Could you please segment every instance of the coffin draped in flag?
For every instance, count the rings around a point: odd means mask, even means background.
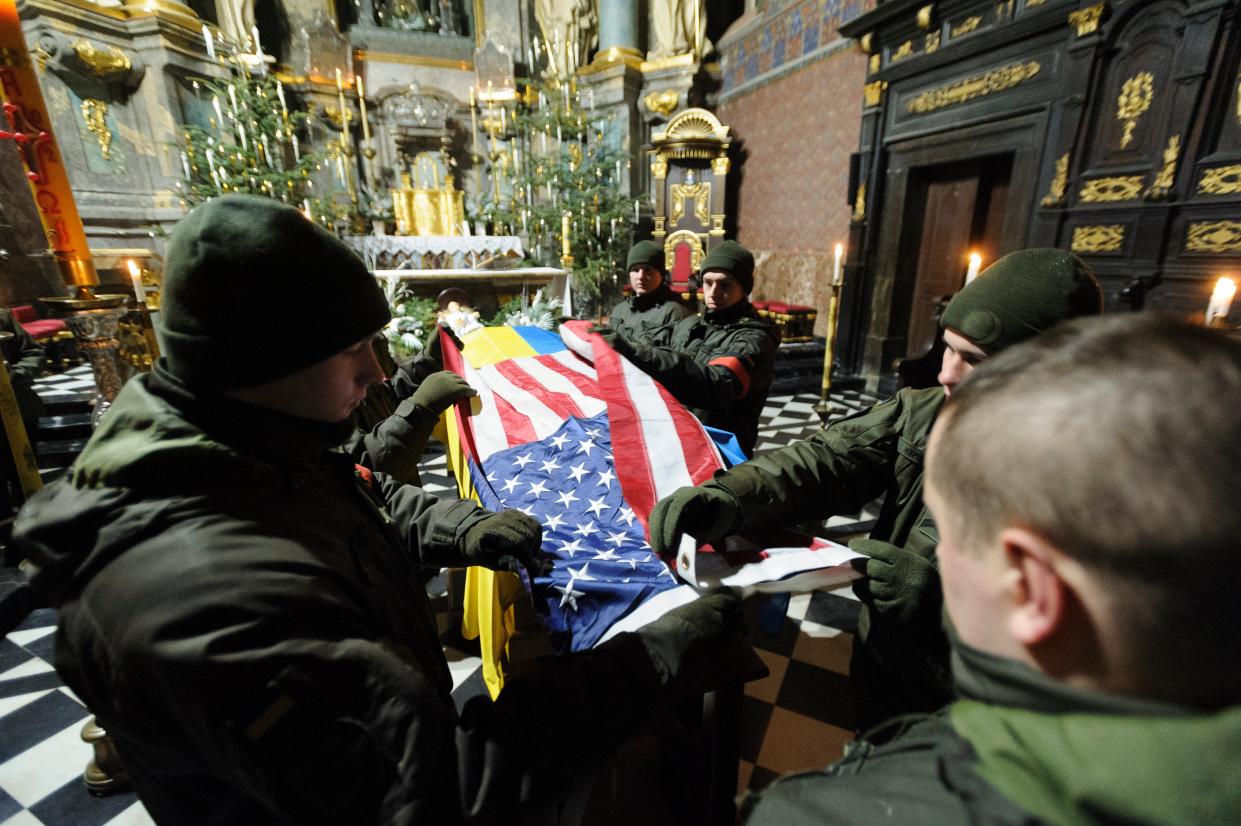
[[[544,526],[543,554],[553,561],[552,573],[534,581],[534,598],[543,605],[549,636],[557,650],[579,650],[592,646],[615,623],[652,595],[679,586],[675,575],[647,544],[647,518],[656,501],[679,487],[705,481],[723,464],[704,427],[657,383],[617,355],[597,337],[584,332],[589,322],[570,322],[562,327],[562,337],[571,349],[506,359],[476,368],[447,349],[446,366],[461,373],[479,393],[472,415],[458,418],[460,439],[479,502],[490,509],[516,508],[538,519]]]

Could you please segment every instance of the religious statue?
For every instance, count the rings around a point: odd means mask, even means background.
[[[580,67],[586,65],[598,42],[598,0],[535,0],[535,15],[546,45],[549,64],[543,75],[550,80],[569,77]]]
[[[710,46],[706,38],[707,18],[704,0],[650,0],[650,25],[653,44],[648,54],[648,60],[656,60],[689,53],[700,59]]]
[[[224,35],[240,48],[244,49],[250,42],[255,24],[254,0],[216,0],[219,28]]]

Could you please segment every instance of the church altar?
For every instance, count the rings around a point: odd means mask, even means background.
[[[524,256],[521,241],[518,236],[462,235],[368,235],[364,236],[346,236],[342,239],[362,257],[368,268],[374,271],[393,270],[408,265],[414,270],[439,270],[450,267],[453,271],[470,271],[486,258],[500,256]]]
[[[461,289],[469,299],[464,302],[482,312],[485,317],[493,315],[501,304],[518,295],[544,289],[550,295],[559,297],[563,294],[566,270],[550,267],[522,267],[506,269],[480,269],[458,268],[430,269],[376,269],[371,271],[390,296],[399,288],[406,287],[416,295],[435,299],[447,288]]]

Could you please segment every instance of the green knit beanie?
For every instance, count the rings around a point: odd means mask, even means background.
[[[1052,327],[1061,321],[1085,315],[1099,315],[1102,311],[1102,295],[1100,287],[1092,273],[1078,257],[1066,251],[1052,248],[1020,250],[998,259],[958,293],[949,303],[942,316],[941,327],[953,329],[990,353],[995,353]]]
[[[633,245],[628,252],[626,267],[627,272],[636,265],[646,265],[658,270],[666,279],[667,273],[665,262],[665,254],[661,247],[652,241],[644,240]]]
[[[383,292],[360,259],[347,246],[292,207],[270,199],[245,195],[224,195],[196,207],[179,222],[171,234],[165,264],[161,310],[156,332],[169,371],[193,388],[225,390],[257,386],[291,374],[334,355],[379,330],[391,317]]]
[[[754,282],[754,256],[750,251],[735,241],[727,240],[712,249],[703,260],[699,271],[704,274],[709,270],[719,270],[728,272],[742,287],[747,295],[752,291]]]

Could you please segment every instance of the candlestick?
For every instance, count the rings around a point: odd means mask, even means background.
[[[472,85],[469,90],[469,100],[473,154],[478,155],[478,134],[475,105],[476,107],[476,93],[475,89]]]
[[[230,101],[231,113],[235,121],[237,117],[239,109],[236,96],[236,86],[229,86],[228,90]]]
[[[312,220],[311,208],[310,203],[308,197],[303,199],[302,209],[303,213],[308,220]]]
[[[212,102],[213,108],[215,112],[217,121],[216,126],[218,129],[222,129],[224,121],[218,96],[213,95]]]
[[[296,134],[291,132],[290,135],[291,142],[295,160],[295,163],[300,162],[299,140]]]
[[[970,284],[978,275],[981,267],[981,256],[977,253],[969,253],[969,263],[965,281],[966,285]]]
[[[211,176],[216,188],[217,192],[221,190],[221,182],[216,167],[213,151],[209,147],[206,151],[206,157]]]
[[[134,290],[136,306],[144,306],[146,302],[146,296],[141,277],[141,271],[137,263],[131,259],[127,263],[132,285]]]
[[[634,222],[636,226],[640,221],[640,199],[635,199],[634,204]]]
[[[1236,284],[1231,278],[1221,277],[1217,281],[1208,305],[1205,316],[1206,326],[1211,327],[1223,326],[1227,319],[1236,290]]]
[[[834,263],[832,283],[832,287],[840,287],[843,283],[842,261],[843,255],[843,244],[837,242],[834,249]]]
[[[565,210],[562,214],[561,228],[562,230],[562,257],[568,257],[571,255],[570,240],[570,229],[571,213]]]
[[[335,71],[336,84],[338,91],[343,93],[344,90],[342,73],[340,68],[338,66]]]
[[[191,180],[191,169],[187,153],[183,151],[180,154],[184,173],[187,182]]]
[[[357,75],[356,80],[356,85],[360,109],[363,137],[364,141],[370,141],[370,133],[365,96],[363,79],[361,75]]]
[[[208,25],[204,24],[202,28],[207,56],[211,60],[215,60],[216,56],[213,36]]]
[[[283,118],[287,123],[288,117],[288,111],[282,82],[277,81],[276,88],[277,97],[280,104]]]

